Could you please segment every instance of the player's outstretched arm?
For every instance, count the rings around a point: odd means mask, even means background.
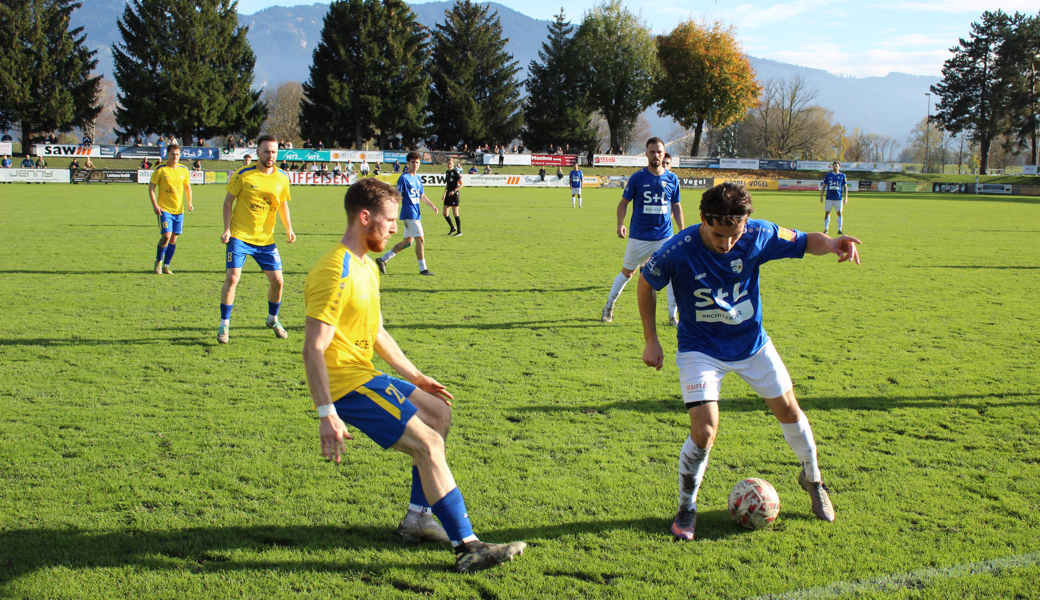
[[[296,235],[293,230],[291,223],[291,216],[288,202],[283,202],[278,210],[279,214],[287,233],[287,239],[288,243],[294,243],[296,240]]]
[[[645,364],[659,371],[663,365],[663,351],[657,335],[656,314],[656,292],[640,273],[637,288],[637,295],[639,311],[644,333],[645,345],[642,357]]]
[[[445,387],[434,379],[425,375],[415,367],[413,363],[408,359],[389,333],[381,325],[376,338],[375,349],[376,353],[399,374],[405,379],[428,393],[439,398],[450,406],[453,396],[447,391]]]
[[[617,234],[620,239],[626,239],[627,231],[624,222],[627,211],[627,207],[629,202],[627,199],[622,198],[617,208]]]
[[[330,393],[327,367],[323,356],[335,334],[335,327],[312,317],[307,316],[305,324],[305,338],[303,350],[305,369],[309,390],[316,408],[334,403]],[[337,463],[341,463],[341,453],[345,451],[345,440],[353,438],[334,410],[329,415],[320,419],[319,431],[322,455],[328,460],[333,460]]]
[[[862,243],[859,239],[849,236],[843,235],[836,238],[830,238],[827,234],[813,232],[807,234],[806,252],[819,256],[833,253],[839,256],[839,263],[849,261],[860,264],[860,260],[857,245]]]

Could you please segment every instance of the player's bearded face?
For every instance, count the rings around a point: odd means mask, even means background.
[[[396,216],[398,204],[393,203],[384,204],[381,211],[370,213],[370,217],[365,233],[366,244],[370,252],[382,252],[385,248],[388,242],[389,238],[397,232],[397,221]]]
[[[257,152],[258,163],[259,161],[264,168],[270,168],[274,166],[275,161],[277,154],[277,142],[268,141],[261,144]]]
[[[662,165],[665,151],[664,146],[658,143],[654,143],[647,147],[646,154],[650,166],[656,169]]]

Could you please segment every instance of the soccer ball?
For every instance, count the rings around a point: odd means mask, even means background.
[[[761,529],[769,526],[777,518],[780,508],[780,501],[777,493],[771,484],[761,478],[749,478],[738,482],[729,493],[728,506],[730,514],[736,523],[748,529]]]

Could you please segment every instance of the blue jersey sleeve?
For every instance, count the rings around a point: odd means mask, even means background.
[[[673,244],[670,240],[654,253],[644,266],[642,270],[642,275],[647,281],[653,289],[659,291],[668,285],[675,273],[675,262],[671,260],[671,256],[666,250]]]
[[[760,248],[759,252],[760,262],[764,263],[773,260],[792,258],[803,258],[807,242],[807,234],[799,231],[780,227],[772,222],[755,220],[755,226],[760,227],[765,235],[759,236]]]
[[[625,200],[632,201],[635,196],[636,192],[635,190],[636,186],[636,177],[632,176],[633,177],[629,177],[622,195]]]

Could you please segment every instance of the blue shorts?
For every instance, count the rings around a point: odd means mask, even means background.
[[[383,448],[387,449],[394,445],[402,436],[409,420],[417,412],[417,408],[407,399],[417,387],[408,382],[381,374],[373,378],[363,385],[333,403],[340,419],[360,430]]]
[[[175,215],[161,210],[161,214],[158,218],[159,225],[162,233],[172,233],[176,235],[181,235],[183,228],[184,215],[183,213]]]
[[[281,271],[282,267],[278,250],[274,243],[264,246],[259,246],[247,243],[232,237],[227,244],[226,269],[243,268],[247,256],[252,256],[263,271]]]

